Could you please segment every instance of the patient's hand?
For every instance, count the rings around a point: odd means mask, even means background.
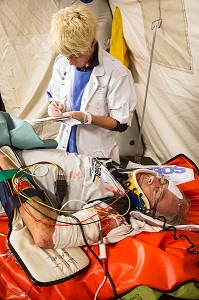
[[[0,151],[0,169],[5,170],[9,169],[13,169],[16,168],[16,167],[12,161],[4,154]]]

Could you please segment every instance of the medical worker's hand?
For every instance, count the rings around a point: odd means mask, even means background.
[[[87,119],[87,114],[86,112],[78,111],[70,111],[72,112],[67,112],[63,113],[63,116],[70,117],[72,116],[72,118],[77,120],[81,122],[81,123],[85,123]]]
[[[64,107],[65,106],[61,103],[55,102],[51,102],[48,107],[48,115],[51,117],[58,117],[62,116],[62,110]]]

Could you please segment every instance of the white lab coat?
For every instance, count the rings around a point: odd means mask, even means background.
[[[131,73],[122,63],[107,52],[99,45],[98,57],[99,59],[99,65],[94,68],[91,75],[90,80],[87,85],[83,94],[80,111],[87,111],[94,115],[103,116],[110,116],[122,123],[127,123],[131,126],[132,115],[137,103],[133,79]],[[94,157],[107,157],[111,158],[117,162],[119,162],[119,151],[116,142],[117,132],[105,129],[91,124],[92,125],[79,124],[77,130],[77,145],[78,153],[88,155]],[[69,65],[67,58],[59,54],[55,61],[51,80],[49,84],[49,90],[54,100],[59,101],[65,105],[65,111],[71,111],[71,106],[75,66]],[[58,142],[58,148],[66,151],[70,132],[70,126],[65,124],[61,124],[60,130],[56,139]]]

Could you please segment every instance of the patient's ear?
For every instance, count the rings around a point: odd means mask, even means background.
[[[154,180],[154,176],[153,175],[149,175],[151,176],[148,176],[148,178],[147,182],[149,185],[152,184]]]

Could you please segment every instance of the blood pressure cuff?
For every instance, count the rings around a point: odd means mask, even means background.
[[[20,203],[18,196],[13,194],[8,180],[0,182],[0,196],[1,202],[8,216],[9,226],[9,230],[7,240],[7,244],[21,266],[34,283],[41,286],[47,286],[56,284],[70,279],[76,276],[90,264],[90,261],[87,255],[81,247],[57,249],[46,249],[40,248],[35,244],[32,236],[29,230],[23,221],[18,207]],[[37,195],[38,197],[38,190],[30,188],[26,192],[31,197]],[[21,197],[21,201],[25,202],[26,198]],[[42,196],[42,191],[40,191],[41,196]]]
[[[1,204],[4,209],[5,212],[9,219],[11,217],[12,219],[12,214],[13,210],[19,206],[21,201],[23,203],[28,199],[25,197],[31,197],[36,196],[40,198],[44,203],[45,199],[45,195],[43,190],[42,190],[31,188],[26,189],[24,195],[25,196],[21,195],[19,200],[19,195],[15,194],[11,194],[11,184],[9,180],[5,180],[5,181],[0,182],[0,198]]]

